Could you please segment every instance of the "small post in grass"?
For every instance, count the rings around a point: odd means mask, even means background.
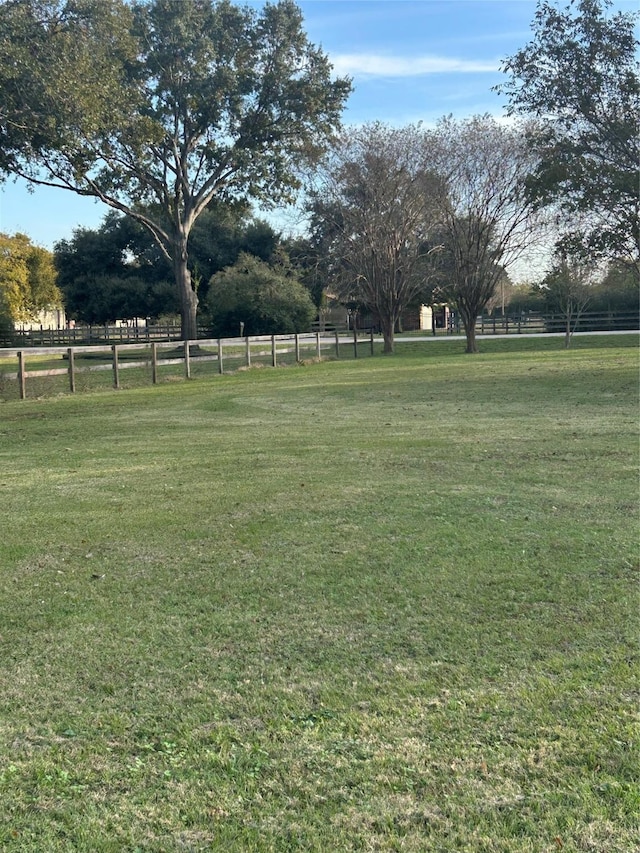
[[[75,393],[76,390],[75,375],[74,350],[70,347],[67,349],[67,353],[69,365],[68,367],[69,383],[71,393]]]
[[[247,334],[245,341],[246,366],[249,367],[251,366],[251,349],[249,336]]]
[[[316,331],[316,356],[319,362],[321,359],[321,352],[320,333]]]
[[[114,386],[116,390],[120,390],[119,373],[118,346],[114,344],[112,347],[112,357],[113,361],[112,364],[113,368]]]
[[[217,342],[218,371],[219,374],[223,374],[223,350],[222,339],[219,338]]]
[[[300,363],[300,347],[299,334],[295,332],[295,359],[296,363]]]
[[[370,330],[370,351],[372,357],[374,354],[374,334],[373,325]]]
[[[158,374],[157,351],[157,343],[153,341],[151,345],[152,359],[152,383],[157,385]]]
[[[275,335],[271,335],[272,349],[272,367],[276,367],[277,365],[276,338]]]
[[[339,352],[339,333],[337,327],[335,330],[335,350],[336,358],[339,358],[340,353]]]
[[[17,355],[18,359],[18,377],[20,393],[20,399],[26,399],[26,381],[25,360],[23,351],[18,351]]]
[[[358,358],[358,348],[357,333],[357,329],[354,322],[353,335],[353,340],[354,358]]]

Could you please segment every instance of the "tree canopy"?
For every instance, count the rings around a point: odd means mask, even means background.
[[[439,232],[443,250],[434,256],[434,264],[440,272],[442,295],[458,307],[465,329],[468,352],[476,352],[475,326],[477,317],[491,299],[502,276],[536,239],[536,217],[524,191],[525,182],[536,162],[536,156],[526,144],[521,126],[504,126],[489,116],[475,116],[465,120],[443,119],[427,137],[433,167],[441,177]]]
[[[0,233],[0,312],[13,323],[35,319],[40,311],[61,306],[63,296],[57,286],[57,279],[52,253],[41,247],[33,245],[27,236],[19,233],[14,235]]]
[[[67,316],[86,323],[107,323],[117,319],[152,318],[180,312],[179,298],[170,266],[145,228],[129,217],[111,211],[98,229],[76,228],[71,239],[57,242],[54,253],[59,285],[64,295]],[[279,244],[279,236],[268,223],[248,217],[246,205],[213,204],[198,219],[190,233],[189,252],[194,284],[200,300],[205,299],[210,277],[225,267],[233,264],[241,252],[247,252],[269,262]]]
[[[608,15],[610,0],[574,0],[564,10],[545,0],[540,0],[533,24],[533,39],[503,63],[503,69],[510,79],[497,88],[508,96],[510,113],[536,117],[529,131],[529,140],[541,153],[541,158],[528,183],[529,196],[539,204],[557,204],[566,216],[576,217],[570,229],[593,256],[626,257],[638,266],[640,262],[640,207],[639,192],[640,138],[640,82],[637,41],[633,27],[638,16],[621,12]]]
[[[286,334],[308,331],[315,314],[315,308],[308,291],[294,276],[287,264],[270,265],[251,255],[241,253],[235,264],[219,272],[211,279],[207,300],[207,306],[213,331],[216,336],[228,336],[270,334]]]
[[[332,78],[328,57],[304,35],[301,12],[291,0],[265,4],[260,10],[233,5],[229,0],[100,0],[8,0],[0,6],[0,43],[4,58],[0,68],[0,169],[33,181],[89,195],[134,218],[148,229],[171,266],[180,296],[184,337],[195,337],[198,300],[189,265],[188,238],[194,224],[214,198],[229,199],[248,196],[272,202],[285,198],[297,185],[299,164],[317,157],[335,132],[350,88],[349,80]]]
[[[418,126],[395,128],[379,123],[373,123],[344,133],[322,169],[320,179],[310,198],[311,224],[315,244],[322,247],[321,254],[330,259],[331,289],[344,299],[362,304],[378,318],[383,335],[385,353],[394,350],[394,330],[401,313],[424,287],[428,271],[426,260],[429,253],[428,236],[438,218],[438,179],[431,166],[430,152],[424,142],[424,134]]]

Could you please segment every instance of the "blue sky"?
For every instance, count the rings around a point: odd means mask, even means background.
[[[301,0],[307,34],[328,53],[337,73],[353,77],[354,89],[343,118],[347,125],[377,120],[399,125],[420,121],[432,123],[447,113],[460,117],[486,112],[499,116],[502,112],[502,99],[491,89],[504,78],[499,69],[501,61],[529,41],[536,0]],[[64,190],[40,188],[29,194],[24,184],[8,182],[0,193],[0,232],[26,232],[35,243],[51,249],[57,240],[70,238],[75,226],[98,227],[108,208]],[[637,11],[638,0],[615,0],[613,10]]]

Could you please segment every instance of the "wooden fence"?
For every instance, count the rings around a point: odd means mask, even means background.
[[[563,314],[550,314],[524,313],[519,314],[500,316],[493,316],[483,315],[478,318],[477,327],[477,334],[505,334],[560,333],[565,331],[567,320]],[[640,318],[637,312],[583,312],[577,321],[573,318],[571,322],[572,331],[611,331],[636,330],[640,325]]]
[[[193,365],[215,362],[218,375],[224,373],[227,365],[233,369],[252,366],[258,359],[276,367],[285,356],[298,363],[310,358],[319,360],[328,355],[339,358],[347,344],[354,358],[368,351],[373,355],[374,349],[373,331],[353,332],[348,345],[336,330],[333,334],[308,334],[257,336],[221,339],[199,339],[195,341],[154,341],[150,343],[104,344],[63,347],[14,348],[0,349],[0,380],[17,383],[20,399],[26,399],[28,379],[67,375],[69,391],[75,393],[79,374],[112,371],[113,388],[120,389],[121,371],[133,368],[148,368],[153,385],[158,382],[160,368],[167,365],[182,365],[185,379],[191,378]],[[29,362],[46,360],[57,357],[64,359],[67,366],[29,369]],[[17,362],[15,371],[4,369],[12,360]],[[82,362],[89,358],[99,361],[90,365]]]
[[[180,325],[174,323],[141,326],[135,325],[81,325],[71,328],[48,329],[43,327],[39,329],[16,329],[12,334],[14,345],[21,347],[46,347],[95,345],[103,343],[117,344],[159,341],[180,341]],[[207,338],[206,330],[203,330],[202,338]]]
[[[39,329],[7,331],[4,335],[0,334],[0,346],[12,346],[18,348],[98,345],[103,344],[128,344],[173,341],[180,342],[180,325],[173,323],[143,326],[103,325],[82,326],[66,329]],[[478,316],[478,334],[514,334],[544,332],[563,332],[567,321],[563,315],[524,312],[516,314]],[[581,315],[576,331],[607,331],[636,330],[640,322],[637,312],[586,312]],[[351,330],[331,325],[324,328],[313,328],[322,335],[333,334],[337,331],[341,334],[351,334]],[[440,334],[457,334],[463,330],[455,316],[447,329],[437,329]],[[210,329],[202,327],[198,331],[198,338],[204,340],[211,339]],[[369,329],[361,329],[358,334],[367,334]]]

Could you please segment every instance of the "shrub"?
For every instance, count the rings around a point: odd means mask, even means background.
[[[239,335],[242,328],[245,335],[274,334],[287,334],[308,331],[315,316],[315,308],[308,291],[291,275],[286,267],[279,269],[243,252],[235,264],[214,275],[211,279],[205,305],[213,335],[218,337]]]

